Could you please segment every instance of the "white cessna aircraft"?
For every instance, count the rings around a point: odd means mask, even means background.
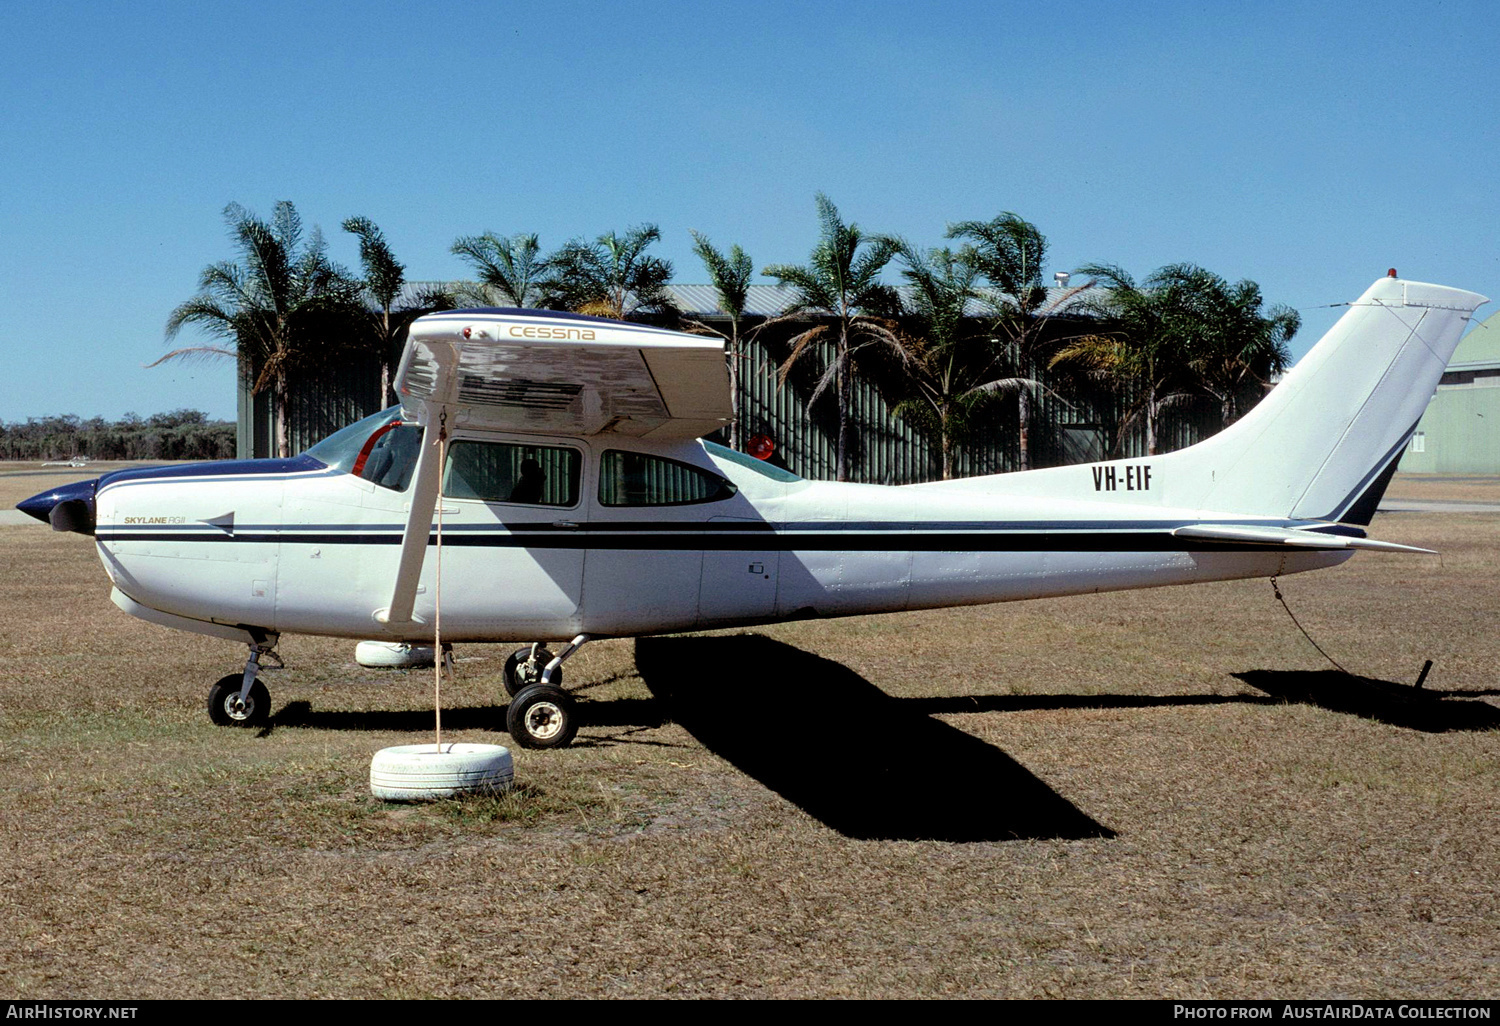
[[[525,747],[565,746],[577,729],[573,702],[561,688],[560,664],[589,640],[1295,573],[1340,564],[1357,550],[1426,551],[1368,539],[1364,528],[1471,315],[1484,296],[1397,278],[1378,280],[1260,404],[1220,435],[1167,455],[900,487],[809,481],[698,437],[725,424],[730,404],[722,343],[636,324],[532,310],[463,310],[428,315],[414,323],[397,379],[401,406],[349,426],[297,457],[120,471],[33,497],[19,507],[59,529],[94,535],[118,607],[146,621],[248,644],[248,662],[210,690],[209,715],[219,724],[263,724],[271,710],[258,665],[286,632],[432,644],[437,603],[436,525],[442,533],[441,638],[455,642],[528,642],[507,660],[508,730]]]

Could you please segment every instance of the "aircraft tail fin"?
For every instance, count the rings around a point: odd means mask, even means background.
[[[1368,524],[1402,453],[1435,390],[1473,311],[1488,299],[1463,290],[1387,277],[1375,282],[1263,401],[1232,426],[1199,444],[1154,460],[1163,488],[1156,498],[1177,506],[1239,513]]]

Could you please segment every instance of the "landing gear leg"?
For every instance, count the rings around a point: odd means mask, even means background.
[[[577,724],[574,700],[561,688],[560,666],[592,638],[587,633],[576,636],[556,657],[551,657],[535,683],[528,683],[512,693],[512,700],[507,709],[507,727],[515,743],[521,747],[537,749],[565,747],[576,736]],[[540,646],[533,646],[529,663],[532,673],[540,662]],[[519,658],[528,650],[522,648],[511,656],[520,666]],[[511,675],[508,671],[505,677],[509,691]],[[507,671],[512,668],[508,660]]]
[[[548,662],[541,675],[540,683],[549,685],[554,684],[560,687],[561,683],[560,668],[563,662],[572,657],[585,644],[592,640],[592,636],[587,634],[580,634],[573,639],[559,654]]]
[[[540,682],[543,670],[555,658],[539,642],[535,644],[517,649],[507,658],[503,672],[503,682],[508,695],[513,697],[526,687]],[[560,674],[554,682],[561,685]]]

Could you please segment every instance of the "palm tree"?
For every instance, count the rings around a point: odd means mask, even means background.
[[[290,403],[288,373],[328,355],[330,350],[353,342],[348,325],[359,313],[361,284],[329,260],[321,233],[315,229],[304,246],[301,220],[290,200],[277,203],[269,224],[233,202],[223,212],[244,263],[225,261],[210,265],[200,274],[198,294],[173,310],[166,325],[166,338],[173,339],[185,325],[195,325],[227,342],[229,346],[196,346],[175,350],[150,365],[181,357],[233,356],[254,379],[252,395],[271,388],[274,400],[277,455],[290,456],[287,416]]]
[[[460,299],[464,301],[476,300],[481,305],[496,305],[494,296],[503,304],[521,308],[534,307],[543,301],[543,286],[549,262],[539,257],[539,240],[536,234],[518,234],[505,238],[486,233],[479,236],[460,237],[453,245],[451,251],[473,265],[478,275],[478,288],[471,291],[461,291]]]
[[[1034,393],[1041,387],[1036,374],[1042,355],[1045,321],[1083,290],[1076,288],[1049,305],[1042,277],[1048,243],[1035,225],[1008,211],[989,221],[963,221],[948,226],[947,238],[971,240],[962,252],[965,261],[977,267],[990,286],[983,297],[993,312],[995,334],[1012,348],[1020,382],[1025,381],[1027,387],[1013,386],[1018,401],[1018,470],[1031,470],[1030,428]]]
[[[402,352],[411,323],[421,315],[454,306],[451,295],[439,288],[426,289],[416,297],[416,302],[398,308],[394,306],[405,284],[404,266],[396,260],[380,229],[367,217],[350,217],[343,222],[342,229],[357,236],[360,242],[360,257],[364,272],[362,283],[364,290],[377,308],[367,311],[363,326],[381,366],[381,404],[386,405],[394,401],[391,382]]]
[[[1180,385],[1185,360],[1176,347],[1180,339],[1166,329],[1166,310],[1161,297],[1148,287],[1142,289],[1127,272],[1115,265],[1091,264],[1077,269],[1079,274],[1089,276],[1106,290],[1102,298],[1091,300],[1086,306],[1112,328],[1074,338],[1054,355],[1050,365],[1077,367],[1113,385],[1128,398],[1115,446],[1117,452],[1123,447],[1124,432],[1139,419],[1144,423],[1147,455],[1157,454],[1157,428],[1161,412],[1166,406],[1186,400],[1190,393]]]
[[[1009,351],[992,332],[981,329],[968,311],[970,302],[982,298],[977,283],[981,271],[963,252],[955,253],[947,248],[929,250],[925,255],[903,239],[897,239],[898,254],[903,264],[902,275],[912,286],[909,303],[913,330],[898,335],[900,346],[908,352],[907,375],[914,396],[899,403],[893,411],[932,428],[940,438],[942,479],[952,479],[956,444],[969,432],[974,414],[990,396],[1023,391],[1038,386],[1032,379],[1016,375],[1009,366]]]
[[[821,192],[816,198],[822,234],[806,265],[771,265],[762,273],[795,290],[795,301],[778,319],[817,313],[832,319],[833,324],[820,324],[792,338],[791,352],[779,371],[783,385],[794,364],[819,341],[832,340],[835,352],[809,398],[808,409],[832,383],[838,407],[837,480],[848,481],[852,449],[851,400],[854,353],[862,347],[876,343],[905,356],[886,316],[900,309],[896,291],[877,279],[897,250],[893,239],[865,236],[856,224],[844,224],[835,205]]]
[[[1296,312],[1278,305],[1263,315],[1260,288],[1247,280],[1231,286],[1221,277],[1193,264],[1175,264],[1159,269],[1138,285],[1125,270],[1113,265],[1086,265],[1077,272],[1094,278],[1107,289],[1103,298],[1088,305],[1111,326],[1105,331],[1078,338],[1059,351],[1052,364],[1073,364],[1111,380],[1130,398],[1120,433],[1137,420],[1144,422],[1147,454],[1157,453],[1160,414],[1169,407],[1206,394],[1218,400],[1225,426],[1237,416],[1239,400],[1251,382],[1263,382],[1286,367],[1290,359],[1286,344],[1301,322]]]
[[[1222,427],[1226,427],[1238,418],[1240,401],[1251,389],[1262,392],[1271,379],[1284,372],[1291,362],[1287,344],[1300,327],[1300,315],[1293,309],[1277,304],[1262,313],[1263,299],[1258,284],[1245,279],[1231,286],[1222,278],[1200,268],[1185,268],[1208,327],[1190,348],[1189,365],[1197,377],[1199,386],[1220,403]]]
[[[726,344],[732,415],[729,427],[729,446],[735,449],[740,448],[740,372],[745,353],[740,349],[740,326],[747,303],[748,290],[753,273],[753,262],[739,245],[733,245],[727,256],[716,249],[706,237],[692,230],[695,253],[702,261],[718,299],[719,310],[729,317],[730,331],[726,333],[695,320],[686,321],[688,328],[697,333],[711,333],[723,338]]]
[[[548,271],[544,285],[548,303],[577,312],[623,320],[642,312],[665,312],[674,308],[666,287],[672,276],[672,265],[668,261],[646,254],[645,249],[662,238],[657,226],[648,224],[631,228],[621,236],[612,231],[600,236],[592,244],[573,239],[548,258]]]

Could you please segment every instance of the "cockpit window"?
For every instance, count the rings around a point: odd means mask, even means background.
[[[399,408],[391,408],[351,424],[329,436],[305,451],[306,455],[311,456],[333,469],[349,472],[365,442],[374,431],[391,421],[399,419]]]
[[[381,487],[399,491],[405,491],[413,476],[420,451],[423,431],[419,426],[396,421],[379,428],[366,442],[350,472]]]
[[[393,407],[344,428],[307,450],[306,454],[334,469],[353,474],[382,487],[402,492],[409,486],[420,450],[422,432],[419,426],[400,422],[400,407]]]

